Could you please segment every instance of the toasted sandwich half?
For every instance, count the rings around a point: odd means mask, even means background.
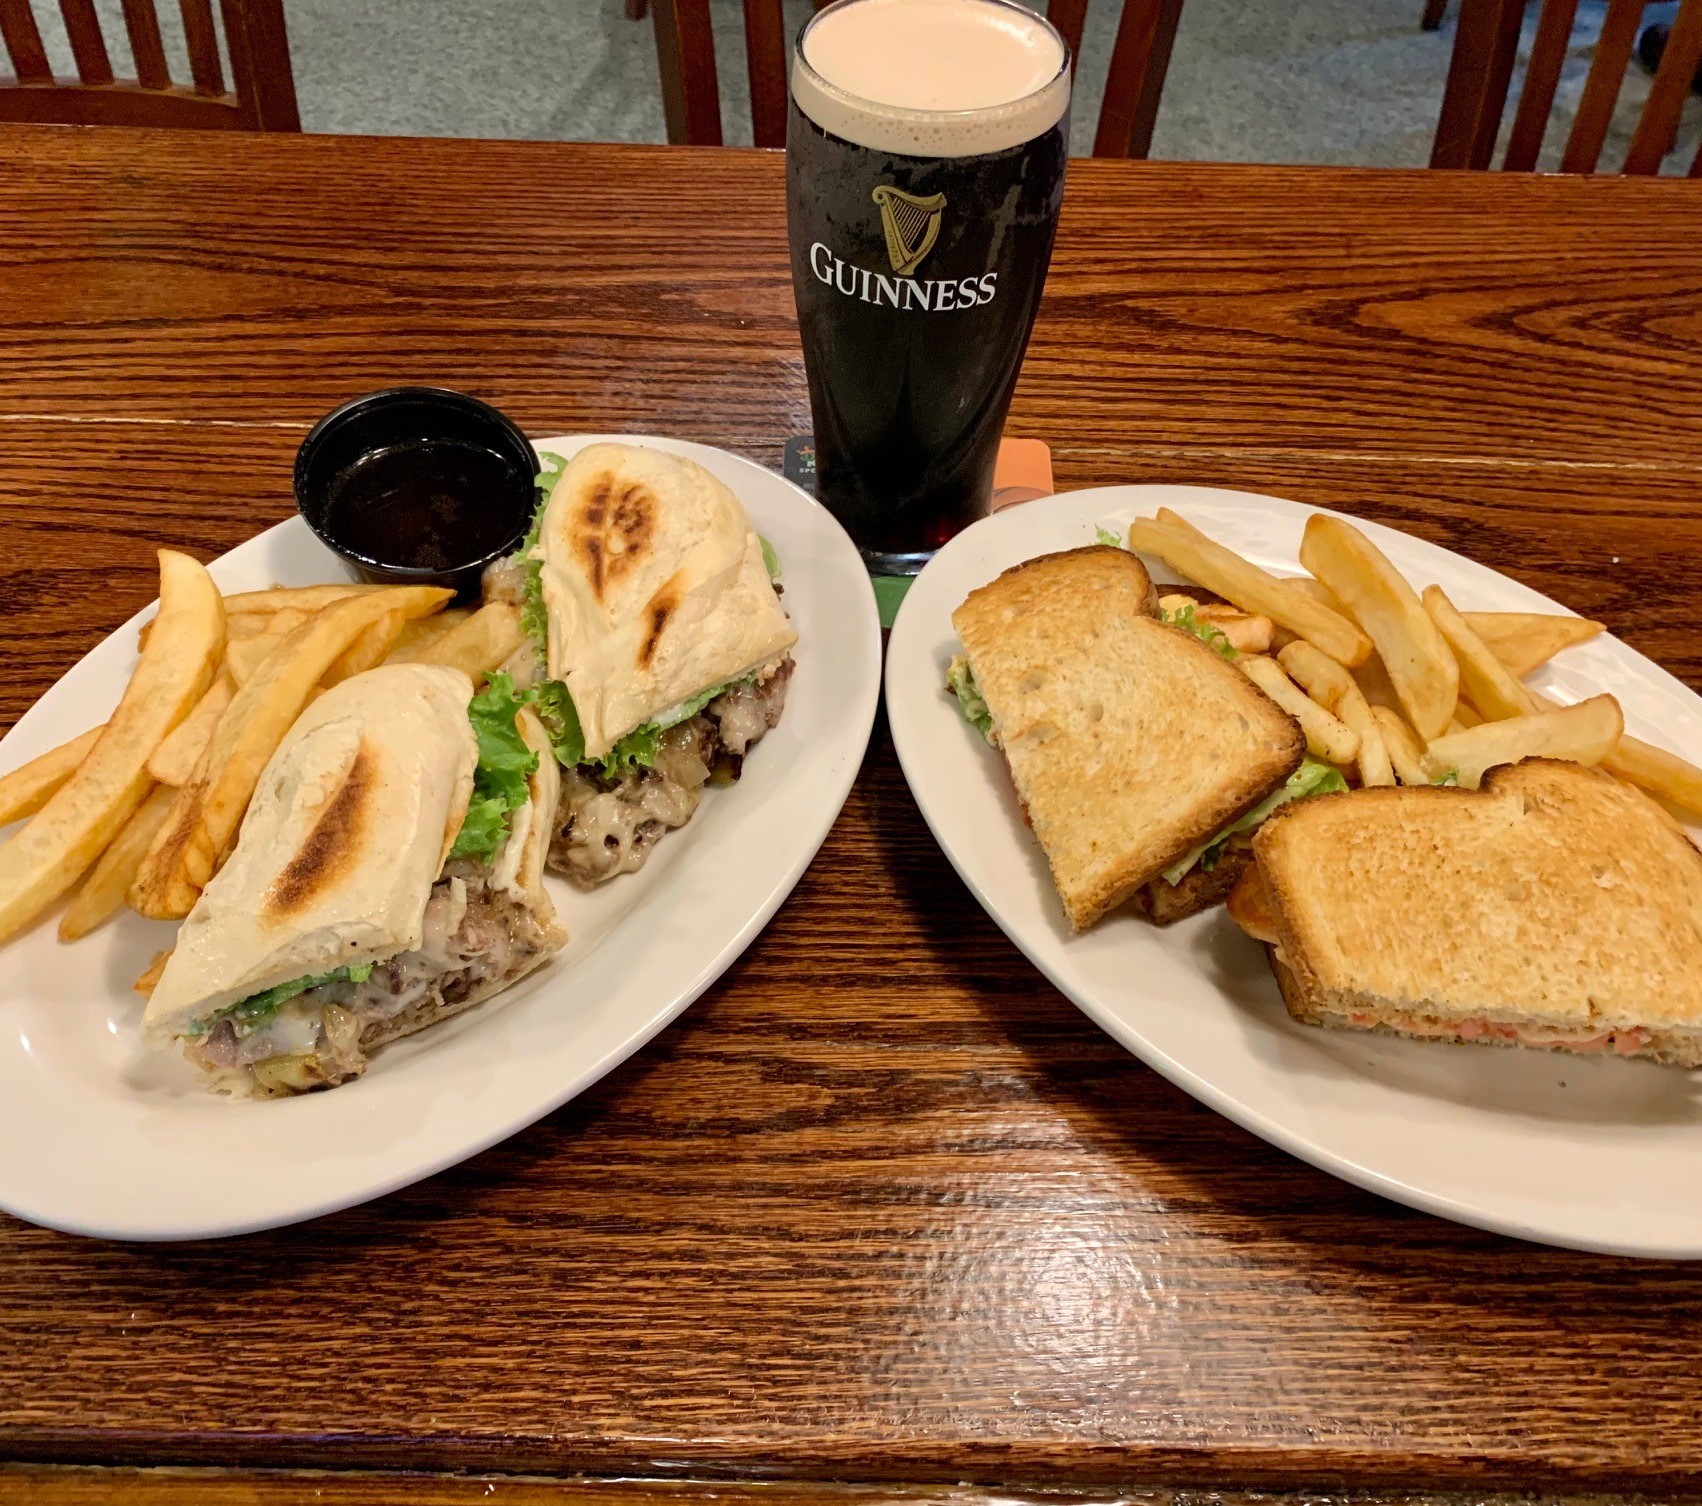
[[[1273,818],[1253,839],[1257,863],[1231,899],[1230,914],[1271,948],[1272,964],[1289,1011],[1301,1023],[1438,1040],[1641,1057],[1684,1067],[1702,1066],[1702,855],[1681,828],[1647,797],[1599,771],[1553,760],[1534,759],[1490,771],[1478,792],[1446,788],[1377,788],[1297,804]]]
[[[465,1012],[543,964],[567,940],[541,878],[559,780],[544,730],[501,674],[477,697],[466,674],[448,666],[386,665],[349,678],[321,695],[294,724],[263,772],[233,853],[193,908],[150,995],[143,1021],[144,1040],[160,1049],[180,1048],[211,1089],[241,1097],[276,1097],[339,1085],[361,1074],[377,1048]]]
[[[517,553],[486,572],[485,597],[518,603],[529,641],[508,667],[522,688],[536,688],[535,704],[563,770],[549,865],[587,889],[641,867],[660,835],[689,821],[708,783],[733,783],[748,752],[781,718],[797,635],[777,593],[778,562],[730,488],[693,460],[639,445],[598,442],[561,464],[535,517],[533,532]]]
[[[1229,828],[1281,793],[1303,762],[1306,742],[1297,723],[1200,638],[1158,619],[1155,587],[1138,558],[1116,547],[1095,546],[1040,557],[1012,569],[970,595],[952,616],[965,652],[950,675],[961,709],[1005,755],[1024,812],[1048,860],[1067,918],[1079,932],[1156,881],[1174,888],[1209,847],[1228,847]],[[1223,899],[1212,882],[1160,913],[1150,896],[1142,908],[1155,919],[1171,920]]]

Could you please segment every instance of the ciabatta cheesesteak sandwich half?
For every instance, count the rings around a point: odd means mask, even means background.
[[[1645,795],[1600,771],[1558,760],[1530,759],[1488,771],[1479,790],[1417,787],[1367,789],[1298,804],[1272,818],[1253,840],[1256,862],[1230,899],[1230,914],[1265,943],[1288,1010],[1300,1023],[1445,1041],[1613,1054],[1687,1067],[1702,1066],[1702,855],[1681,828]]]
[[[536,705],[564,771],[550,864],[586,888],[641,866],[658,837],[690,820],[706,783],[736,780],[748,749],[780,720],[796,637],[773,580],[779,567],[730,488],[690,459],[641,446],[603,442],[578,451],[550,480],[532,534],[518,553],[487,572],[486,597],[518,601],[531,642],[510,667],[523,687],[537,687]]]
[[[541,881],[559,781],[545,732],[501,674],[477,697],[465,673],[442,666],[393,665],[353,676],[323,694],[297,720],[261,776],[232,855],[190,913],[148,1001],[142,1032],[152,1047],[179,1046],[213,1089],[241,1096],[277,1096],[338,1085],[360,1074],[377,1048],[468,1010],[542,964],[567,939]]]
[[[1100,545],[1040,557],[1012,569],[972,593],[952,616],[964,651],[951,667],[948,683],[964,713],[1004,755],[1021,804],[1047,859],[1070,926],[1079,932],[1125,902],[1162,924],[1220,904],[1249,858],[1248,835],[1272,810],[1327,784],[1343,787],[1333,769],[1309,762],[1300,726],[1198,635],[1159,619],[1155,588],[1140,560],[1126,550]]]

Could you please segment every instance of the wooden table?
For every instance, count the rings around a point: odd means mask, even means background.
[[[345,1471],[312,1484],[346,1501],[483,1499],[486,1482],[393,1478],[393,1470],[593,1477],[577,1485],[504,1483],[521,1500],[977,1498],[987,1491],[1347,1491],[1355,1500],[1508,1489],[1678,1491],[1702,1469],[1702,1269],[1571,1255],[1475,1232],[1380,1201],[1282,1155],[1190,1100],[1102,1036],[1006,943],[946,866],[905,791],[882,726],[846,812],[790,902],[719,986],[637,1059],[536,1128],[448,1173],[363,1208],[267,1236],[172,1248],[100,1245],[0,1220],[0,1457],[0,1499],[95,1500],[118,1478],[39,1464],[222,1466],[245,1472],[140,1477],[151,1499],[291,1500],[306,1482],[247,1473],[262,1467]],[[780,157],[729,151],[0,130],[0,714],[8,720],[153,592],[153,543],[214,555],[289,514],[289,459],[310,421],[345,396],[403,379],[446,383],[498,402],[534,432],[645,429],[723,444],[770,464],[809,421],[788,285]],[[1361,513],[1449,544],[1592,614],[1698,686],[1702,681],[1702,189],[1697,184],[1098,162],[1073,163],[1058,253],[1010,427],[1052,442],[1061,487],[1150,479],[1242,485]]]

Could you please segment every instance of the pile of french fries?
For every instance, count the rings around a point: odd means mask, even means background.
[[[264,767],[306,705],[337,682],[387,662],[433,663],[458,667],[476,681],[515,654],[524,640],[516,606],[494,602],[473,610],[448,609],[451,592],[440,588],[349,584],[275,588],[223,596],[198,561],[162,549],[160,610],[140,631],[140,660],[111,719],[0,778],[0,825],[26,821],[0,848],[0,940],[8,939],[70,893],[57,933],[63,942],[83,937],[128,905],[143,916],[181,920],[229,855]]]
[[[1181,594],[1160,597],[1168,615],[1187,603],[1236,650],[1236,664],[1300,723],[1312,755],[1341,767],[1362,786],[1450,783],[1476,789],[1487,769],[1537,755],[1596,766],[1689,813],[1702,814],[1702,768],[1625,734],[1620,705],[1609,693],[1564,706],[1521,683],[1555,654],[1602,631],[1601,623],[1566,615],[1461,612],[1436,584],[1417,592],[1361,530],[1336,517],[1314,513],[1306,523],[1299,557],[1306,576],[1277,577],[1218,543],[1169,508],[1152,517],[1134,520],[1126,538],[1131,550],[1156,558],[1223,602],[1198,605]]]

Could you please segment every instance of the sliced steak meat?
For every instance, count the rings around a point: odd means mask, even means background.
[[[661,835],[688,822],[698,806],[706,783],[730,783],[738,778],[746,751],[780,721],[793,662],[790,656],[759,682],[736,684],[695,716],[664,732],[655,765],[608,779],[592,764],[563,771],[555,837],[549,853],[549,865],[586,889],[641,868]]]
[[[186,1057],[213,1078],[215,1088],[264,1097],[338,1085],[364,1072],[372,1050],[454,1013],[476,992],[523,973],[548,943],[535,915],[509,891],[491,886],[486,868],[472,860],[450,863],[427,900],[421,948],[378,963],[364,982],[335,982],[296,995],[267,1016],[244,1025],[227,1016],[204,1037],[185,1043]]]

